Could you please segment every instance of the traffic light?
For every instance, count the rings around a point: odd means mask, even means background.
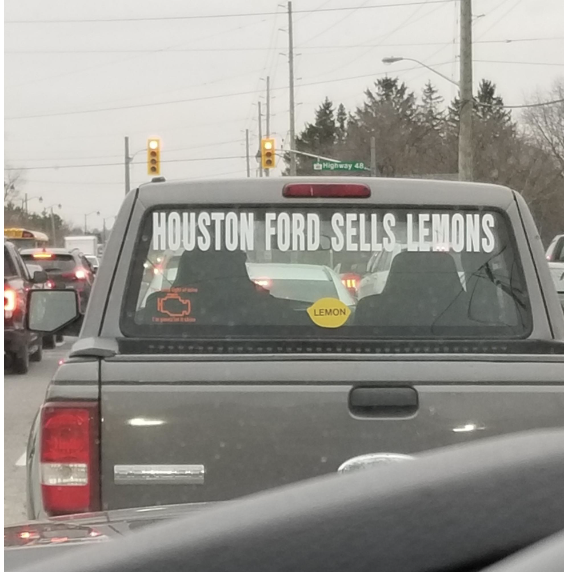
[[[272,138],[263,138],[261,141],[261,164],[263,169],[270,169],[275,168],[275,140]]]
[[[149,175],[160,175],[160,154],[161,144],[160,139],[156,138],[152,138],[148,140],[147,149],[147,171]]]

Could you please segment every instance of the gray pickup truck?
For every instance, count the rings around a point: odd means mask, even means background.
[[[28,514],[32,517],[170,504],[221,501],[326,473],[351,471],[378,462],[409,461],[422,450],[528,429],[560,427],[564,418],[564,319],[538,233],[528,208],[518,193],[501,186],[433,181],[311,177],[200,182],[151,182],[128,194],[116,219],[85,317],[79,317],[73,291],[35,291],[30,294],[30,326],[38,332],[69,332],[81,322],[80,337],[50,383],[43,406],[33,425],[28,446]],[[361,279],[378,268],[366,264],[379,252],[393,258],[376,293],[361,297],[356,289]]]

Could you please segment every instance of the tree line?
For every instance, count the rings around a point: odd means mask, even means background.
[[[370,166],[370,140],[375,137],[377,175],[385,177],[419,177],[456,178],[458,167],[459,99],[455,99],[447,105],[432,82],[428,82],[419,96],[398,78],[386,77],[377,80],[371,88],[365,89],[363,104],[348,112],[343,104],[336,105],[327,97],[317,108],[314,119],[296,137],[296,150],[344,161],[361,161]],[[496,90],[495,84],[485,79],[480,82],[474,100],[473,144],[475,181],[506,185],[520,192],[529,204],[544,242],[548,243],[555,234],[564,232],[564,102],[545,106],[530,107],[516,118]],[[331,172],[316,171],[313,167],[315,159],[296,155],[297,175],[331,176]],[[532,104],[564,98],[564,77],[547,93],[539,94]],[[289,164],[289,153],[283,157]]]

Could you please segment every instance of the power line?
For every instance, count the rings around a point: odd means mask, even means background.
[[[245,95],[255,94],[256,90],[251,91],[234,92],[176,100],[124,106],[119,106],[87,110],[60,112],[56,112],[26,116],[21,116],[6,118],[4,120],[18,120],[65,116],[96,113],[120,110],[144,108],[158,106],[185,103]],[[318,85],[340,81],[345,81],[351,79],[357,79],[387,74],[387,72],[376,72],[372,73],[346,77],[342,77],[331,80],[323,80],[314,82],[302,83],[301,86],[307,86]],[[419,66],[397,71],[399,72],[420,69]],[[272,90],[279,90],[288,89],[287,87],[273,87]],[[444,65],[442,64],[433,64],[436,65]]]
[[[519,6],[523,0],[518,0],[513,4],[496,20],[485,30],[480,34],[477,39],[484,37],[487,33],[489,31],[497,25],[501,21],[511,12]],[[498,5],[496,9],[500,7],[508,1],[506,0]]]
[[[67,158],[54,158],[16,159],[9,160],[10,164],[14,162],[33,161],[73,161],[84,160],[107,159],[116,159],[121,157],[121,154],[112,154],[114,155],[96,156],[66,157]],[[171,149],[167,148],[166,151],[168,153],[189,151],[230,144],[239,143],[239,139],[232,139],[234,140],[216,142],[207,144],[181,148],[173,148]]]
[[[510,64],[523,65],[546,66],[554,66],[563,67],[564,63],[542,62],[513,61],[503,60],[482,60],[474,59],[474,62],[487,63]]]
[[[513,109],[541,107],[553,105],[561,103],[564,103],[564,98],[560,98],[562,99],[558,99],[550,101],[536,103],[532,104],[514,105],[502,105],[501,108]],[[481,105],[478,101],[477,106]]]
[[[85,168],[110,167],[117,166],[123,166],[123,162],[119,162],[115,163],[103,163],[93,164],[71,165],[46,166],[16,167],[5,167],[4,171],[33,170],[55,170],[62,169]],[[161,163],[195,162],[200,161],[227,160],[246,158],[244,155],[237,155],[235,156],[209,157],[197,158],[177,159],[161,160]],[[133,162],[132,165],[140,165],[146,163],[140,162]]]
[[[7,120],[16,120],[42,118],[75,115],[96,113],[119,110],[144,108],[156,106],[169,105],[185,103],[245,95],[255,94],[256,90],[251,91],[234,92],[191,98],[162,102],[157,102],[125,106],[76,111],[47,113],[28,116],[21,116],[5,118]],[[338,78],[313,82],[301,83],[302,87],[325,84],[363,78],[374,77],[381,75],[385,75],[389,72],[374,72],[372,73]],[[395,73],[419,70],[420,66],[403,69],[396,69]],[[288,89],[287,87],[273,87],[272,90],[279,90]],[[449,61],[431,65],[438,66],[453,62]],[[547,102],[548,106],[552,102]]]
[[[95,23],[128,22],[159,21],[213,19],[266,16],[276,15],[278,12],[251,12],[245,13],[208,14],[202,15],[167,16],[151,17],[125,18],[72,19],[58,20],[15,20],[5,21],[5,24],[55,24],[78,23]],[[326,8],[294,10],[296,14],[302,13],[306,14],[324,12],[338,12],[363,9],[377,9],[392,8],[425,4],[433,4],[452,3],[458,0],[416,0],[412,1],[392,4],[382,4],[363,6],[353,6]]]
[[[73,55],[78,54],[97,54],[132,53],[161,53],[164,49],[138,49],[116,50],[112,49],[72,50],[6,50],[4,54],[33,55],[42,55],[65,54]],[[314,50],[335,49],[333,50],[384,47],[438,46],[439,45],[443,46],[445,42],[408,42],[404,43],[370,44],[331,45],[309,46],[300,46],[299,50]],[[165,53],[183,53],[216,52],[221,53],[239,51],[268,51],[272,48],[264,47],[221,47],[207,48],[198,47],[194,48],[167,49]],[[528,42],[560,41],[564,40],[564,36],[552,37],[514,38],[491,40],[477,40],[473,44],[504,44]]]

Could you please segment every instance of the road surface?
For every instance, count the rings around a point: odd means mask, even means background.
[[[58,366],[58,361],[67,355],[72,342],[67,339],[64,344],[59,345],[53,350],[44,350],[42,363],[32,363],[28,375],[14,375],[5,370],[4,395],[5,399],[4,416],[5,437],[4,468],[5,473],[4,484],[4,513],[5,525],[27,520],[25,503],[26,499],[25,486],[25,452],[30,428],[33,420],[43,400],[48,383]]]

